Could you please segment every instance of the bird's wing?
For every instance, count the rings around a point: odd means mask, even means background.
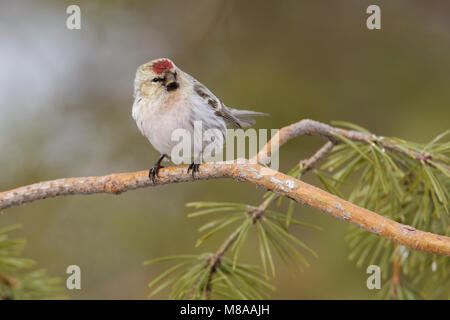
[[[201,98],[214,110],[216,115],[223,118],[227,124],[231,125],[234,128],[243,128],[238,118],[233,115],[230,109],[223,104],[211,91],[201,83],[194,78],[192,76],[188,75],[193,81],[194,94],[196,94]]]

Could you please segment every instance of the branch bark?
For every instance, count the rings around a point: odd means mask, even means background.
[[[370,232],[416,250],[429,252],[437,254],[450,255],[450,237],[420,231],[381,216],[371,211],[357,206],[313,186],[279,172],[258,164],[252,164],[241,159],[241,163],[229,162],[206,163],[201,165],[195,180],[231,178],[237,181],[245,181],[290,198],[294,201],[308,205],[334,217],[358,226]],[[187,166],[173,166],[159,170],[159,178],[154,184],[148,177],[148,170],[131,173],[123,173],[101,176],[61,179],[50,181],[42,182],[0,193],[0,210],[38,200],[65,195],[106,193],[117,194],[127,191],[145,187],[184,182],[193,181],[192,175],[187,173]]]
[[[409,149],[397,146],[387,139],[383,137],[358,131],[344,129],[335,127],[309,119],[304,119],[288,126],[281,128],[278,132],[251,160],[251,162],[265,163],[272,153],[276,151],[289,140],[301,135],[320,136],[325,138],[335,144],[339,144],[340,140],[336,136],[336,134],[344,137],[350,140],[368,143],[377,143],[386,149],[405,154],[428,165],[433,166],[430,161],[435,160],[430,154],[423,152],[419,152]],[[450,170],[450,166],[444,163],[438,161],[442,166],[449,170]]]

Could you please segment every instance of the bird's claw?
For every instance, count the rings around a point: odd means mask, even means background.
[[[149,171],[149,177],[152,181],[154,185],[155,181],[155,178],[160,176],[158,174],[160,169],[164,167],[159,164],[155,164]]]
[[[195,173],[200,171],[199,170],[200,164],[192,163],[188,168],[187,172],[189,175],[189,173],[192,169],[192,176],[194,180],[195,178]]]

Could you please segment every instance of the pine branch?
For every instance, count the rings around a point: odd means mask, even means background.
[[[9,239],[9,233],[19,228],[18,224],[0,229],[0,300],[35,299],[39,299],[43,298],[50,299],[61,299],[66,297],[62,293],[62,287],[58,278],[49,277],[44,270],[40,269],[36,270],[31,269],[35,264],[33,260],[28,259],[21,257],[25,244],[24,239]]]
[[[450,255],[450,237],[420,231],[381,216],[369,210],[360,207],[304,182],[279,172],[246,160],[238,161],[210,163],[202,164],[195,180],[201,180],[225,178],[231,178],[238,181],[245,181],[285,196],[295,201],[306,204],[323,212],[347,222],[358,226],[370,232],[416,250],[446,255]],[[124,173],[93,177],[71,178],[42,182],[18,188],[0,193],[0,210],[38,200],[65,195],[105,193],[116,194],[139,188],[174,183],[193,181],[192,176],[187,173],[187,166],[172,166],[161,170],[159,179],[154,184],[148,177],[148,171],[142,171],[131,173]],[[333,143],[339,143],[338,135],[357,141],[371,143],[375,141],[386,148],[407,154],[424,163],[438,162],[429,155],[393,145],[389,141],[366,133],[335,128],[328,125],[310,120],[303,120],[292,125],[282,128],[273,139],[279,139],[278,147],[300,134],[319,135],[326,137]],[[268,157],[271,151],[270,142],[262,148],[256,157],[260,162]]]
[[[398,140],[394,138],[390,139],[401,151],[416,150],[423,154],[428,153],[433,165],[413,157],[407,152],[398,153],[384,147],[378,141],[370,143],[352,140],[337,134],[333,134],[341,143],[332,155],[328,156],[337,142],[330,140],[311,157],[302,161],[287,174],[292,177],[299,179],[306,173],[310,171],[321,158],[328,157],[327,162],[321,167],[336,172],[331,176],[326,172],[314,171],[326,189],[340,197],[339,186],[354,184],[346,181],[352,171],[361,176],[349,198],[352,202],[381,213],[396,221],[413,225],[438,234],[448,234],[445,230],[436,225],[431,226],[427,223],[417,224],[417,218],[423,210],[420,206],[422,194],[429,195],[428,202],[432,201],[433,215],[438,219],[442,218],[445,226],[445,216],[439,214],[440,209],[447,212],[447,196],[445,184],[441,179],[449,174],[445,166],[436,164],[436,160],[448,164],[448,143],[437,143],[449,133],[444,132],[425,145]],[[181,299],[188,292],[192,293],[191,298],[210,299],[214,289],[214,294],[222,297],[259,298],[265,289],[274,290],[263,278],[256,279],[250,273],[244,282],[239,277],[247,267],[236,261],[252,223],[257,228],[261,260],[266,279],[268,279],[267,266],[271,269],[273,276],[275,271],[270,246],[274,249],[284,262],[291,261],[306,266],[310,265],[301,254],[288,242],[292,241],[315,257],[316,253],[303,243],[291,235],[287,229],[291,223],[311,227],[315,227],[292,219],[294,201],[290,201],[287,213],[283,214],[268,209],[269,205],[276,199],[282,200],[284,196],[275,194],[270,195],[266,194],[264,202],[256,207],[247,204],[199,202],[189,203],[188,206],[203,210],[189,214],[189,217],[228,211],[231,218],[220,218],[203,225],[198,231],[210,230],[198,240],[196,246],[234,222],[240,221],[239,225],[225,240],[216,252],[202,255],[200,266],[203,271],[197,275],[193,290],[192,283],[183,284],[175,280],[174,290],[182,295],[174,295]],[[369,250],[374,248],[374,253],[370,258],[370,265],[379,257],[381,265],[387,266],[389,260],[394,261],[391,276],[380,296],[388,296],[400,299],[413,299],[427,294],[417,294],[417,283],[399,283],[402,264],[410,252],[403,246],[395,246],[398,250],[392,250],[393,245],[385,238],[378,238],[359,229],[348,235],[353,249],[349,258],[353,259],[358,256],[356,265],[361,266],[368,257]],[[445,264],[437,261],[445,261],[445,256],[429,256],[416,251],[411,253],[410,263],[405,266],[405,274],[411,274],[417,268],[431,268],[434,273],[437,268],[443,271],[439,272],[445,278]],[[355,125],[342,123],[343,126],[366,132],[368,131]],[[235,251],[232,261],[224,255],[228,251]],[[433,263],[425,263],[423,257],[433,258]],[[162,285],[166,286],[178,276],[176,276]],[[427,206],[425,201],[423,208],[428,215]],[[420,201],[411,201],[417,195]],[[379,250],[385,247],[381,256]],[[439,274],[431,274],[435,279]],[[222,291],[226,287],[230,292]],[[439,290],[435,290],[433,294],[438,294]],[[231,278],[237,283],[230,282]]]
[[[319,136],[326,138],[335,144],[339,144],[341,142],[336,136],[341,136],[353,141],[363,142],[368,144],[372,143],[376,143],[389,150],[408,155],[414,159],[422,162],[430,166],[433,166],[432,162],[435,160],[431,155],[425,152],[419,152],[410,148],[406,148],[396,145],[387,138],[364,132],[352,130],[347,130],[331,126],[323,123],[308,119],[305,119],[298,122],[282,128],[278,132],[251,160],[260,163],[265,163],[272,153],[275,152],[288,141],[298,136],[304,135]],[[441,162],[435,161],[448,170],[450,170],[450,166]],[[274,151],[271,147],[275,147]]]
[[[302,175],[306,174],[306,173],[315,168],[315,167],[318,162],[329,154],[335,145],[335,143],[331,141],[329,141],[324,145],[312,156],[299,162],[299,166],[302,170]]]
[[[394,290],[394,295],[397,299],[397,288],[400,284],[401,278],[401,265],[400,258],[398,257],[396,257],[393,263],[393,267],[392,276],[390,280],[390,282]]]
[[[311,157],[307,159],[300,161],[300,165],[304,173],[311,170],[319,161],[321,159],[327,155],[329,151],[333,148],[334,144],[330,142],[328,142]],[[231,246],[238,237],[240,233],[232,233],[222,244],[211,259],[209,261],[210,264],[215,266],[219,261],[220,259]],[[267,198],[255,209],[249,212],[249,218],[253,219],[253,222],[256,222],[262,216],[269,205],[273,199]]]
[[[211,288],[210,284],[214,276],[216,268],[220,263],[220,259],[238,238],[240,233],[235,231],[228,237],[225,240],[219,248],[213,255],[212,257],[207,260],[207,264],[212,265],[212,270],[209,275],[208,280],[206,286],[206,299],[209,300],[211,293]],[[299,162],[299,166],[302,170],[302,174],[306,173],[313,169],[318,162],[327,155],[331,151],[335,144],[333,142],[329,141],[322,147],[312,156]],[[256,223],[263,215],[265,211],[271,202],[276,198],[268,197],[256,208],[248,212],[248,218],[253,220],[253,223]]]

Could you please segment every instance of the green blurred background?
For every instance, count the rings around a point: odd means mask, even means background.
[[[270,117],[258,119],[257,128],[278,128],[303,118],[311,118],[319,121],[344,120],[359,124],[378,134],[425,142],[449,127],[450,109],[450,2],[446,1],[193,1],[22,1],[2,0],[0,4],[0,190],[60,177],[84,176],[148,169],[159,155],[139,132],[131,116],[133,82],[137,66],[154,58],[169,57],[181,68],[205,84],[229,106],[246,107],[270,113]],[[20,223],[24,227],[15,234],[29,240],[24,255],[34,259],[51,274],[65,278],[67,265],[78,264],[82,271],[82,290],[67,292],[72,299],[144,299],[149,292],[147,283],[164,269],[165,265],[143,266],[143,260],[166,255],[216,250],[226,235],[216,236],[203,247],[193,249],[201,221],[187,218],[184,203],[197,200],[259,203],[264,191],[247,184],[220,180],[165,186],[134,191],[117,196],[104,195],[74,196],[41,201],[3,211],[0,217],[0,227]],[[310,261],[312,266],[302,274],[278,261],[275,299],[337,299],[370,298],[376,293],[367,289],[365,268],[359,269],[347,260],[348,252],[344,238],[348,225],[299,204],[295,212],[296,218],[316,223],[324,228],[323,232],[300,229],[295,234],[319,253],[319,259]],[[285,172],[324,143],[318,137],[300,137],[283,148],[280,154],[281,170]],[[382,30],[372,32],[366,28],[366,9],[371,3],[381,6]],[[66,29],[66,7],[77,3],[81,8],[82,30]],[[241,253],[244,262],[258,263],[255,241],[250,240]],[[166,291],[157,298],[168,296]]]

